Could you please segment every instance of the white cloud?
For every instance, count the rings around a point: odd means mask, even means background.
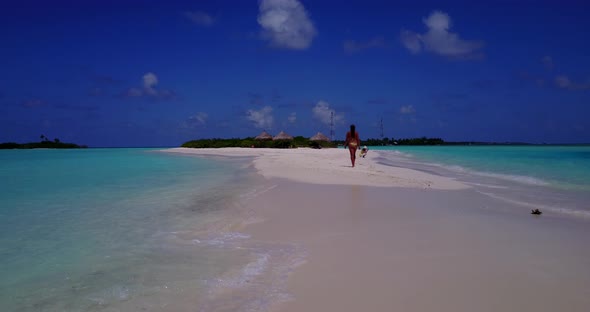
[[[590,81],[585,83],[576,83],[572,81],[568,77],[564,75],[560,75],[555,78],[555,83],[557,87],[570,90],[586,90],[590,89]]]
[[[190,11],[186,11],[188,12],[184,12],[184,15],[194,23],[203,26],[211,26],[215,23],[215,19],[208,14],[204,12],[200,11],[196,11],[192,12]]]
[[[194,116],[190,117],[189,119],[193,120],[196,125],[205,125],[208,118],[208,114],[203,112],[199,112]]]
[[[269,40],[271,45],[275,47],[300,50],[306,49],[310,46],[313,39],[317,34],[317,32],[303,5],[298,0],[261,0],[259,6],[258,22],[262,28],[262,37]]]
[[[143,88],[137,88],[133,87],[128,89],[121,94],[125,97],[137,97],[148,96],[155,97],[163,99],[169,99],[175,97],[175,93],[170,90],[159,90],[155,88],[159,83],[158,77],[152,72],[148,72],[142,76],[142,80]]]
[[[258,128],[265,129],[271,129],[274,121],[272,114],[272,107],[266,106],[258,110],[250,109],[249,111],[248,109],[246,118],[252,122],[253,122],[254,126]]]
[[[414,109],[413,105],[408,105],[406,106],[402,106],[400,109],[400,113],[405,114],[412,114],[416,112],[415,107]]]
[[[158,80],[157,76],[153,73],[151,72],[149,72],[143,75],[143,80],[144,88],[147,89],[153,88],[158,84]]]
[[[317,119],[324,124],[329,125],[331,124],[332,113],[333,114],[334,122],[335,124],[340,122],[344,119],[341,114],[337,114],[335,110],[330,108],[328,103],[324,101],[319,101],[312,109],[313,116]]]
[[[157,91],[154,89],[158,83],[158,79],[156,75],[151,72],[149,72],[145,74],[144,73],[143,78],[144,92],[149,95],[157,95]]]
[[[483,42],[466,40],[461,39],[458,34],[450,32],[452,26],[452,22],[448,14],[440,11],[434,11],[427,18],[422,19],[428,29],[425,33],[421,34],[412,31],[402,30],[400,37],[403,45],[411,52],[415,54],[419,53],[423,50],[447,57],[469,59],[480,58],[484,55],[479,51],[483,46]]]
[[[418,34],[414,32],[406,30],[402,30],[400,37],[403,45],[414,54],[421,52],[422,48],[421,40],[421,36]]]
[[[295,112],[291,113],[288,117],[289,124],[290,123],[295,123],[297,118],[296,115],[296,113]]]
[[[207,113],[203,112],[199,112],[192,116],[191,116],[180,124],[180,128],[185,129],[194,129],[198,127],[203,127],[206,125],[208,117],[209,117]]]

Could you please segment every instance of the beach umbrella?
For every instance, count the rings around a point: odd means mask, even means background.
[[[318,132],[318,133],[310,138],[310,141],[325,141],[327,142],[331,140],[326,136],[320,132]]]
[[[290,135],[282,131],[274,137],[273,136],[273,140],[293,140],[293,137]]]
[[[254,139],[259,140],[271,140],[273,139],[272,135],[271,135],[265,131],[264,131]]]

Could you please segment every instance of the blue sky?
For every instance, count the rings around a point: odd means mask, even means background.
[[[317,132],[330,133],[330,114],[334,113],[336,137],[342,139],[349,125],[354,122],[362,138],[379,138],[382,118],[385,137],[440,137],[448,141],[521,141],[535,143],[590,143],[590,40],[586,39],[590,26],[590,5],[580,1],[494,1],[483,3],[472,1],[357,1],[291,0],[217,1],[78,1],[17,1],[0,5],[0,141],[30,142],[38,140],[40,135],[92,146],[176,146],[188,140],[200,138],[256,136],[264,129],[273,134],[283,130],[293,135],[311,136]]]

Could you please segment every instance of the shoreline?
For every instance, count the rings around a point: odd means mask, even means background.
[[[487,196],[452,178],[409,169],[382,165],[369,158],[357,160],[357,167],[351,169],[348,154],[336,149],[313,150],[229,149],[174,149],[166,151],[203,156],[251,156],[254,168],[274,187],[244,202],[245,209],[254,213],[261,222],[243,224],[236,229],[247,234],[255,244],[283,246],[301,246],[306,258],[295,263],[268,256],[263,269],[270,272],[281,266],[279,283],[268,272],[251,277],[253,282],[263,285],[274,285],[281,294],[264,292],[249,294],[268,304],[258,309],[281,312],[302,311],[432,311],[553,311],[558,310],[585,311],[590,304],[590,252],[585,246],[590,237],[587,220],[566,218],[560,215],[531,216],[521,207]]]

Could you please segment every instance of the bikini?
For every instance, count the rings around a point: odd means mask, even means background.
[[[355,150],[358,146],[358,142],[356,138],[357,135],[355,133],[355,138],[351,138],[349,142],[348,143],[349,148],[354,148]]]

